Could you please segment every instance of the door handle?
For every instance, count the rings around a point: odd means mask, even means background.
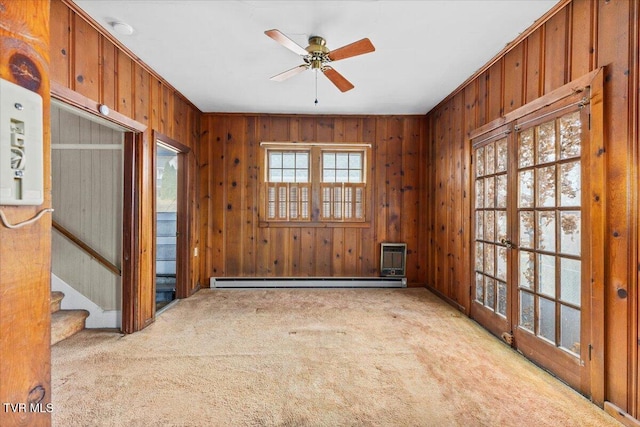
[[[517,246],[510,241],[511,240],[505,239],[501,239],[500,242],[501,243],[507,247],[509,249],[515,249]]]

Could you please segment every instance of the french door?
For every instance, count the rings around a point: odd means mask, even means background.
[[[589,221],[588,175],[584,172],[588,166],[589,122],[589,105],[584,93],[565,99],[507,124],[473,140],[474,184],[473,276],[471,316],[533,361],[553,373],[579,391],[588,394],[590,342],[590,292],[588,259],[590,254]]]

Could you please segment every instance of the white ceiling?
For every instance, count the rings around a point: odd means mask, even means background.
[[[140,0],[75,0],[78,5],[109,31],[111,22],[122,21],[135,28],[131,36],[113,35],[204,112],[240,112],[317,114],[425,114],[553,6],[558,0],[439,0],[417,1],[369,0],[356,1]],[[375,46],[376,52],[335,62],[331,65],[355,85],[355,89],[342,94],[321,73],[318,77],[318,106],[314,105],[315,93],[315,72],[308,70],[283,82],[270,82],[269,77],[303,63],[302,59],[265,35],[264,30],[277,28],[304,48],[310,35],[325,37],[331,50],[368,36]]]

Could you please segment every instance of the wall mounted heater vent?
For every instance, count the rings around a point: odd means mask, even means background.
[[[381,262],[380,271],[382,276],[391,276],[404,277],[406,274],[406,255],[407,247],[406,243],[381,243],[381,249],[380,264]]]

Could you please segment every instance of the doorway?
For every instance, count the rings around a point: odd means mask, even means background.
[[[190,149],[164,135],[156,134],[155,143],[155,259],[155,292],[156,312],[161,311],[177,298],[184,298],[188,275],[186,270],[187,262],[188,240],[189,229],[187,220],[188,216],[188,176],[186,156]]]
[[[590,108],[587,95],[579,93],[472,139],[474,168],[473,237],[473,278],[471,316],[526,356],[584,394],[589,394],[590,356],[590,307],[591,293],[589,266],[590,253],[588,180],[590,128]]]

